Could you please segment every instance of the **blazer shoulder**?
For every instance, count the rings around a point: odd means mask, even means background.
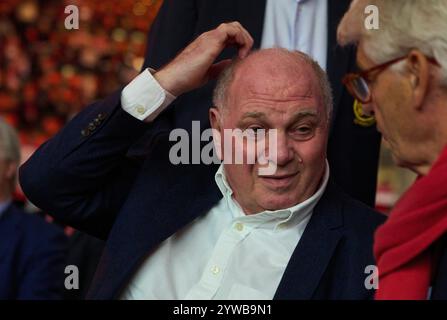
[[[342,214],[343,224],[346,228],[364,229],[374,229],[385,222],[387,217],[384,214],[377,211],[360,201],[353,198],[344,191],[332,180],[330,180],[326,190],[327,198],[326,202],[339,209]]]
[[[345,194],[343,201],[343,208],[345,224],[348,228],[354,228],[361,231],[373,231],[382,224],[386,221],[386,215],[377,211],[363,203]]]
[[[11,209],[10,215],[12,219],[14,219],[17,226],[22,232],[23,237],[28,240],[29,245],[33,245],[34,242],[36,246],[38,244],[46,240],[57,239],[61,241],[65,241],[66,237],[64,233],[62,228],[58,226],[48,222],[43,218],[37,214],[33,214],[27,213],[23,210],[13,205]]]

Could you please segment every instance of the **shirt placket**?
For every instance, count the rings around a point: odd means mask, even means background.
[[[199,283],[193,287],[187,295],[186,299],[212,299],[222,286],[224,276],[231,258],[231,256],[239,243],[249,236],[252,231],[256,226],[251,224],[244,223],[243,219],[238,218],[234,220],[230,227],[224,230],[218,240],[211,256],[205,268]]]

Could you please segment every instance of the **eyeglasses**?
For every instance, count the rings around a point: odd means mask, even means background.
[[[372,100],[372,96],[370,88],[368,83],[371,83],[376,76],[390,66],[398,62],[407,58],[407,56],[403,56],[373,67],[361,72],[357,73],[350,73],[345,75],[342,80],[343,83],[353,97],[363,104],[370,103]],[[431,63],[439,66],[439,63],[433,58],[427,56],[427,60]]]

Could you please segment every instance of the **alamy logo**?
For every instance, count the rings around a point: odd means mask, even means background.
[[[369,275],[365,278],[364,285],[367,290],[375,289],[376,291],[379,287],[379,270],[377,266],[375,265],[369,265],[365,267],[365,269],[364,273]]]
[[[211,128],[206,129],[201,133],[200,121],[193,121],[192,126],[191,135],[186,129],[175,129],[170,132],[169,140],[177,143],[171,147],[169,154],[169,159],[172,164],[219,164],[222,160],[224,164],[259,164],[258,174],[263,175],[272,175],[276,172],[277,166],[277,130],[251,129],[244,130],[238,129],[223,129],[223,138],[219,131]],[[208,142],[202,149],[201,142]]]
[[[66,289],[69,290],[78,290],[79,288],[79,270],[77,266],[75,265],[67,265],[65,268],[64,273],[69,275],[65,278],[64,284]]]
[[[69,30],[75,29],[79,29],[79,8],[75,5],[69,5],[65,7],[64,13],[68,14],[68,15],[65,19],[64,24],[66,29]]]
[[[368,15],[365,19],[364,24],[365,28],[369,30],[378,30],[379,28],[379,10],[377,6],[373,5],[369,5],[365,7],[364,13]]]

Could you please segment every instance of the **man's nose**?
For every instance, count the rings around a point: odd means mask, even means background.
[[[292,160],[293,156],[293,151],[289,142],[289,138],[287,136],[284,132],[277,132],[276,143],[276,159],[271,160],[275,161],[278,166],[283,166],[290,162]]]

